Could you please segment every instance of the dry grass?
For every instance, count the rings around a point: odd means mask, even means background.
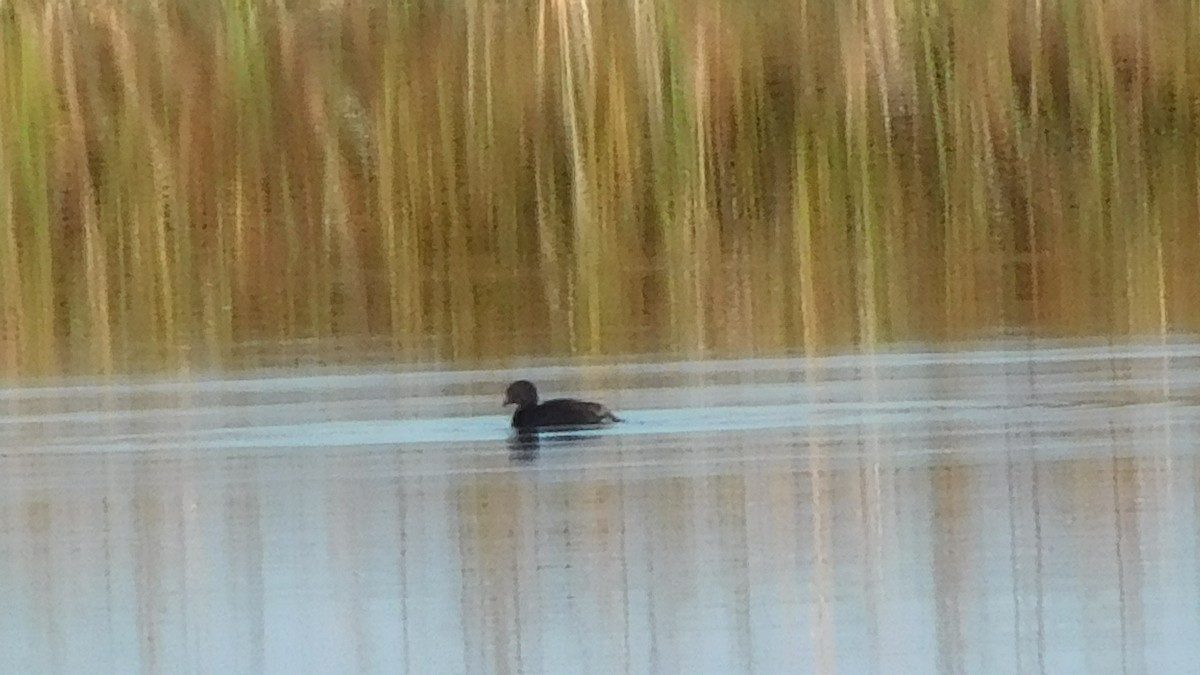
[[[499,9],[491,3],[228,1],[160,3],[9,0],[0,7],[0,368],[7,375],[173,368],[230,362],[241,343],[316,338],[384,338],[393,358],[475,360],[534,353],[601,354],[655,351],[773,353],[920,338],[968,337],[1015,325],[1050,334],[1157,333],[1198,327],[1200,113],[1200,17],[1188,2],[1018,3],[973,6],[955,2],[766,3],[542,0]]]

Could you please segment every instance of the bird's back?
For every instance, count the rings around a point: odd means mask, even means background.
[[[622,421],[602,404],[574,399],[562,398],[545,401],[541,404],[520,409],[513,416],[513,426],[520,428],[592,425]]]

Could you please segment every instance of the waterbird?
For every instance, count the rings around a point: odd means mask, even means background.
[[[532,430],[544,428],[590,426],[622,421],[605,406],[599,403],[567,398],[554,399],[539,403],[539,395],[534,384],[526,380],[517,380],[508,386],[504,402],[505,406],[513,404],[517,406],[512,418],[512,426],[519,430]]]

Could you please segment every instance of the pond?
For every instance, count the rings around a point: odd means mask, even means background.
[[[0,391],[0,672],[535,673],[1191,673],[1200,658],[1200,466],[1200,343],[1170,340],[1131,344],[1002,341],[937,352],[919,348],[808,359],[536,365],[516,370],[284,369],[188,380],[54,381]],[[517,376],[534,380],[546,396],[572,395],[607,402],[626,422],[608,428],[542,436],[534,447],[513,440],[501,402],[505,385]]]

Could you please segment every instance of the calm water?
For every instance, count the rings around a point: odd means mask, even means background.
[[[1118,347],[1007,343],[951,353],[898,353],[813,359],[527,368],[504,372],[277,371],[239,379],[49,384],[0,392],[0,673],[618,673],[1193,673],[1200,660],[1200,467],[1200,343]],[[512,443],[500,403],[504,385],[517,374],[537,380],[546,395],[579,394],[608,402],[629,421],[605,431],[542,438],[536,451]]]

